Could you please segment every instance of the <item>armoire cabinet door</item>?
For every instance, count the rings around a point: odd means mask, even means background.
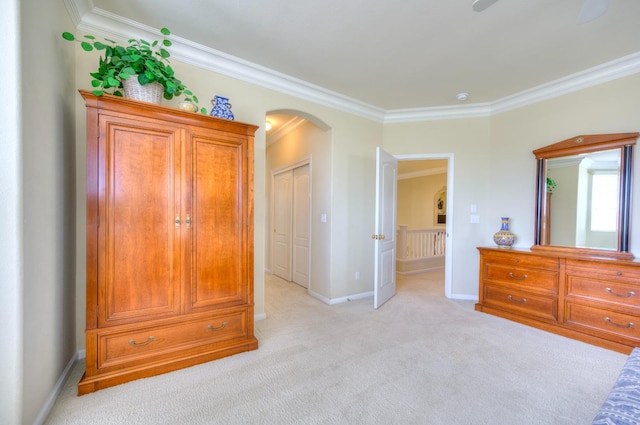
[[[181,206],[181,155],[180,130],[161,121],[140,121],[101,115],[99,127],[105,129],[99,139],[98,190],[103,193],[98,204],[99,223],[98,236],[98,326],[107,326],[171,316],[180,313],[180,239],[184,218],[180,216]]]
[[[248,204],[247,184],[248,174],[247,144],[246,139],[221,138],[214,132],[194,131],[189,144],[191,175],[191,216],[193,223],[191,237],[191,273],[185,288],[185,308],[187,312],[219,307],[246,304],[248,300],[248,274],[253,268],[247,264],[248,237],[246,220]]]

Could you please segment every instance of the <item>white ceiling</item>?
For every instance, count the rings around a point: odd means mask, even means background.
[[[92,13],[134,27],[157,29],[167,26],[175,36],[282,74],[382,111],[455,106],[461,103],[455,98],[458,92],[469,92],[467,104],[488,104],[607,64],[623,62],[628,69],[632,63],[633,72],[640,72],[640,0],[613,0],[606,14],[595,21],[579,25],[575,22],[584,0],[501,0],[482,12],[473,12],[470,0],[184,0],[66,0],[78,10],[80,29],[97,29],[85,18]]]

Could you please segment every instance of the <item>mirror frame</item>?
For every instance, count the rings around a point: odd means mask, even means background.
[[[581,135],[537,149],[533,151],[537,161],[537,170],[534,244],[530,249],[558,252],[571,255],[585,255],[611,257],[619,259],[633,259],[633,254],[629,253],[630,220],[633,148],[640,133],[616,133],[611,134]],[[547,159],[601,151],[616,149],[621,149],[619,205],[618,218],[618,239],[617,250],[612,250],[550,245],[541,245],[544,217],[546,205],[546,181]]]

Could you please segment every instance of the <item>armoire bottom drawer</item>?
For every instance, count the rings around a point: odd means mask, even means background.
[[[120,332],[106,331],[98,333],[98,368],[104,368],[125,364],[129,365],[141,361],[146,361],[150,358],[159,359],[173,355],[177,351],[196,349],[201,346],[247,336],[247,309],[232,313],[170,325],[136,329]]]
[[[579,304],[571,303],[567,303],[565,321],[568,326],[577,327],[590,334],[603,337],[614,336],[621,336],[627,338],[632,338],[640,341],[640,317],[623,313],[591,307]]]
[[[523,291],[515,290],[511,288],[486,284],[484,288],[484,305],[519,314],[546,320],[557,321],[557,299],[554,297],[548,297]]]

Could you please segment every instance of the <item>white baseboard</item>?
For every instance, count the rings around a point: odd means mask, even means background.
[[[373,291],[348,296],[344,297],[330,299],[320,295],[312,291],[309,291],[308,294],[313,297],[321,301],[326,304],[331,305],[352,301],[363,298],[373,297]]]
[[[44,424],[55,403],[56,400],[60,394],[66,381],[71,373],[76,362],[85,357],[85,350],[79,350],[72,356],[56,383],[45,403],[33,423],[33,425],[40,425]]]
[[[254,317],[254,321],[258,321],[265,320],[267,317],[266,313],[263,313],[259,314],[255,314]]]
[[[476,303],[479,299],[478,300],[478,296],[475,295],[461,294],[452,294],[450,298],[451,299],[461,300],[476,301]]]

